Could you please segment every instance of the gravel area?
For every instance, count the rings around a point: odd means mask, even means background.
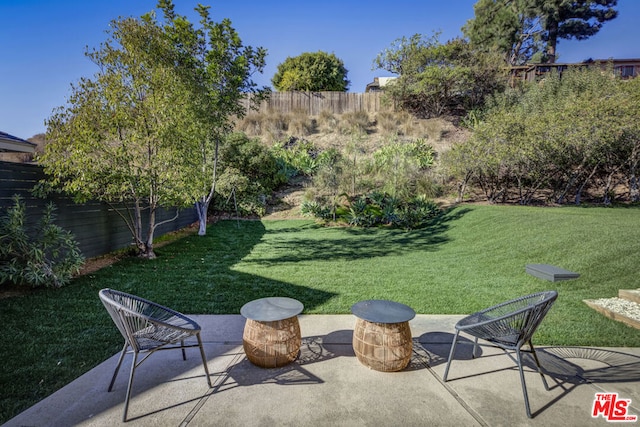
[[[640,304],[635,303],[631,301],[624,299],[615,297],[613,298],[606,298],[598,299],[591,301],[595,304],[638,321],[640,322]]]

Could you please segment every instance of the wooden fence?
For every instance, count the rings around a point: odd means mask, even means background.
[[[92,202],[77,204],[67,197],[57,195],[53,195],[46,199],[36,198],[30,192],[36,183],[46,177],[40,166],[27,164],[0,162],[0,214],[4,214],[7,207],[13,205],[13,195],[18,194],[22,196],[27,207],[27,213],[29,224],[34,224],[41,216],[45,206],[51,201],[57,206],[55,223],[64,229],[72,232],[84,256],[88,258],[105,254],[120,249],[128,247],[132,244],[132,236],[124,221],[116,211],[105,204],[100,202]],[[183,228],[197,221],[197,213],[194,208],[181,210],[178,219],[162,225],[156,229],[155,237]],[[175,210],[163,210],[156,214],[157,223],[175,216]]]
[[[341,92],[325,92],[272,92],[269,97],[260,104],[258,111],[263,112],[277,111],[285,114],[296,111],[302,111],[313,116],[319,115],[322,111],[326,111],[336,114],[341,114],[347,112],[365,111],[369,113],[375,113],[386,109],[387,107],[382,99],[382,92],[353,93]],[[250,103],[254,96],[250,94],[244,100],[245,109],[249,107]]]

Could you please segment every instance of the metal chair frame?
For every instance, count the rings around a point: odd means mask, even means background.
[[[201,328],[195,321],[176,311],[140,297],[111,289],[102,289],[99,293],[99,297],[125,340],[124,346],[120,355],[107,392],[111,392],[125,355],[133,354],[123,413],[123,422],[127,422],[127,416],[135,370],[152,354],[160,350],[181,350],[183,359],[186,360],[185,348],[199,347],[201,357],[209,387],[213,387],[211,381],[206,359],[200,334]],[[185,344],[185,340],[195,336],[197,343]]]
[[[454,355],[459,334],[463,332],[474,337],[473,359],[477,357],[478,341],[480,339],[487,341],[493,346],[503,349],[507,355],[514,359],[510,352],[515,352],[515,361],[518,365],[527,416],[532,419],[522,363],[521,352],[528,352],[532,354],[544,386],[548,392],[549,387],[542,371],[532,340],[533,335],[553,304],[558,295],[556,291],[545,291],[510,300],[470,315],[460,320],[455,326],[456,331],[442,381],[447,381],[449,369]],[[524,344],[528,344],[529,350],[521,349]]]

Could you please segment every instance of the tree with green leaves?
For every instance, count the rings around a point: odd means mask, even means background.
[[[343,92],[347,90],[350,83],[347,77],[348,72],[344,65],[343,61],[333,53],[329,54],[323,51],[319,51],[314,53],[307,52],[295,57],[287,57],[284,62],[278,65],[276,73],[272,79],[272,83],[277,91],[309,91],[313,92],[326,91],[339,91]]]
[[[605,22],[614,19],[617,15],[615,8],[617,0],[479,0],[474,6],[474,18],[468,21],[463,28],[463,32],[473,45],[486,49],[496,49],[502,53],[508,65],[517,65],[529,62],[555,62],[558,39],[571,39],[584,40],[596,34]]]
[[[190,145],[194,150],[188,155],[195,163],[196,171],[191,175],[190,192],[195,200],[200,224],[198,234],[205,235],[209,207],[216,194],[216,187],[220,173],[218,169],[220,145],[233,131],[233,118],[245,116],[246,111],[242,101],[247,93],[253,93],[252,102],[257,106],[268,93],[265,88],[258,88],[251,78],[254,73],[263,71],[265,64],[266,50],[260,47],[256,48],[244,45],[229,19],[216,22],[211,19],[208,6],[199,5],[196,9],[201,18],[199,28],[194,27],[185,16],[176,15],[172,0],[159,0],[159,7],[164,13],[165,22],[164,31],[178,51],[180,59],[178,70],[184,80],[191,84],[191,103],[198,116],[184,128],[185,136],[196,140],[195,145]]]
[[[173,67],[177,59],[175,50],[150,13],[139,19],[129,18],[113,21],[109,32],[110,38],[99,47],[85,54],[100,68],[93,79],[83,78],[73,88],[67,105],[57,108],[47,122],[47,138],[49,142],[39,160],[53,185],[72,195],[79,201],[94,199],[116,206],[122,204],[123,209],[117,209],[129,227],[140,256],[154,258],[153,239],[155,230],[160,224],[154,220],[159,207],[184,207],[192,203],[187,191],[189,171],[194,167],[185,152],[193,141],[182,133],[185,124],[193,121],[195,112],[190,106],[190,89]]]
[[[447,114],[460,114],[482,105],[486,96],[505,86],[504,71],[501,66],[501,61],[495,53],[476,50],[465,40],[458,38],[443,44],[439,42],[439,33],[429,37],[418,34],[408,37],[399,38],[388,48],[379,54],[374,61],[374,68],[382,69],[399,76],[396,80],[385,88],[386,92],[404,109],[421,117],[432,117]]]
[[[159,25],[152,12],[137,18],[118,19],[112,22],[108,40],[85,54],[100,68],[93,78],[84,78],[74,85],[67,105],[57,108],[47,122],[47,138],[50,142],[40,158],[51,183],[80,200],[94,199],[125,208],[117,209],[128,225],[140,256],[154,258],[153,244],[154,231],[163,223],[156,222],[155,215],[160,207],[182,208],[198,202],[198,207],[207,206],[215,191],[218,145],[230,128],[230,116],[243,113],[240,90],[251,86],[249,76],[254,67],[259,68],[264,64],[264,50],[244,48],[228,19],[216,24],[210,19],[206,7],[198,6],[202,28],[197,29],[183,17],[175,15],[171,0],[161,0],[159,6],[165,12],[166,26]],[[202,231],[206,224],[206,207],[199,210]]]
[[[556,59],[556,48],[559,39],[569,39],[584,40],[598,33],[604,23],[615,18],[617,14],[615,8],[618,0],[582,0],[578,1],[568,0],[536,0],[536,7],[542,20],[545,32],[546,52],[547,62],[554,63]]]
[[[496,50],[504,55],[505,62],[511,66],[523,64],[540,58],[540,54],[544,49],[540,19],[531,0],[479,0],[474,6],[474,18],[468,20],[462,29],[463,33],[469,40],[472,45],[487,50]]]

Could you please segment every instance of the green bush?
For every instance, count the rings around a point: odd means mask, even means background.
[[[405,141],[393,140],[377,150],[373,154],[373,164],[380,190],[401,198],[407,198],[417,194],[416,188],[418,183],[425,180],[435,160],[434,148],[423,139],[418,139],[413,141]]]
[[[429,224],[430,221],[440,215],[441,211],[439,207],[432,201],[423,196],[416,196],[407,202],[402,204],[394,213],[395,214],[394,225],[408,230],[421,228]]]
[[[275,158],[279,168],[279,173],[289,179],[298,175],[303,175],[310,176],[317,170],[319,163],[317,159],[319,152],[312,142],[294,137],[290,137],[286,142],[275,143],[271,150],[272,154]]]
[[[216,191],[220,196],[214,208],[226,211],[233,211],[237,209],[243,214],[256,214],[261,215],[265,213],[267,199],[275,189],[286,181],[285,177],[280,173],[276,159],[269,150],[256,139],[252,139],[241,133],[234,133],[228,137],[225,143],[220,146],[220,173]]]
[[[381,207],[365,196],[360,196],[352,200],[347,216],[348,223],[355,226],[370,227],[381,224],[383,217]]]
[[[301,211],[305,214],[327,221],[333,219],[353,226],[364,227],[387,226],[402,228],[407,230],[421,228],[427,226],[432,220],[440,215],[442,211],[436,204],[425,196],[417,196],[404,200],[393,197],[388,194],[379,192],[373,192],[369,194],[353,197],[344,204],[339,205],[334,208],[324,200],[303,201]],[[335,219],[332,213],[335,209]]]
[[[29,228],[26,224],[26,207],[21,197],[16,195],[13,199],[14,203],[0,219],[0,284],[10,283],[35,287],[44,286],[58,288],[68,283],[74,274],[78,272],[83,263],[84,259],[72,234],[53,223],[55,218],[55,206],[50,202],[46,207],[42,217],[35,227]]]
[[[312,200],[304,200],[301,205],[301,214],[325,220],[331,219],[332,215],[331,208],[328,206]]]

